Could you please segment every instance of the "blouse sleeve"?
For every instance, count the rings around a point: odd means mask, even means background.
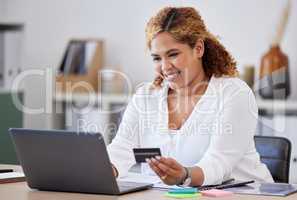
[[[134,95],[127,107],[124,113],[123,117],[116,135],[112,142],[108,145],[107,149],[111,163],[115,166],[118,171],[120,177],[125,176],[130,168],[135,164],[135,160],[134,155],[132,149],[139,146],[139,117],[137,105],[137,101],[135,95]]]
[[[226,100],[224,100],[217,114],[219,128],[217,132],[212,133],[209,146],[206,152],[202,158],[197,164],[202,170],[204,174],[204,180],[203,185],[221,184],[225,180],[229,178],[233,169],[243,156],[251,143],[255,132],[258,115],[258,110],[254,95],[251,90],[245,88],[244,90],[236,91],[234,95],[228,94]]]

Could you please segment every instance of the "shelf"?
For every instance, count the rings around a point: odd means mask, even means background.
[[[257,99],[257,103],[259,110],[263,110],[270,111],[274,113],[285,113],[289,112],[290,113],[292,112],[297,113],[297,101],[293,101],[291,100],[287,101],[283,100],[269,100]]]
[[[24,25],[19,23],[1,23],[0,21],[0,31],[21,31],[23,29]]]

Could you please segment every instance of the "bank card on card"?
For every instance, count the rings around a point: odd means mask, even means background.
[[[161,156],[161,153],[160,148],[134,148],[133,150],[135,158],[135,159],[137,163],[146,162],[146,159],[149,159],[153,157],[160,156]]]

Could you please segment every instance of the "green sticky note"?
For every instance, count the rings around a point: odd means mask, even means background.
[[[173,188],[175,189],[171,189],[170,188],[169,193],[174,194],[191,194],[196,193],[198,192],[197,188]]]
[[[202,195],[199,193],[185,194],[178,194],[168,193],[169,192],[165,193],[165,196],[173,198],[194,198]]]

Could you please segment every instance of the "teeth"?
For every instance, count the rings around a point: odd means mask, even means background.
[[[175,74],[166,75],[166,79],[169,81],[172,81],[178,77],[178,73],[173,73]]]

